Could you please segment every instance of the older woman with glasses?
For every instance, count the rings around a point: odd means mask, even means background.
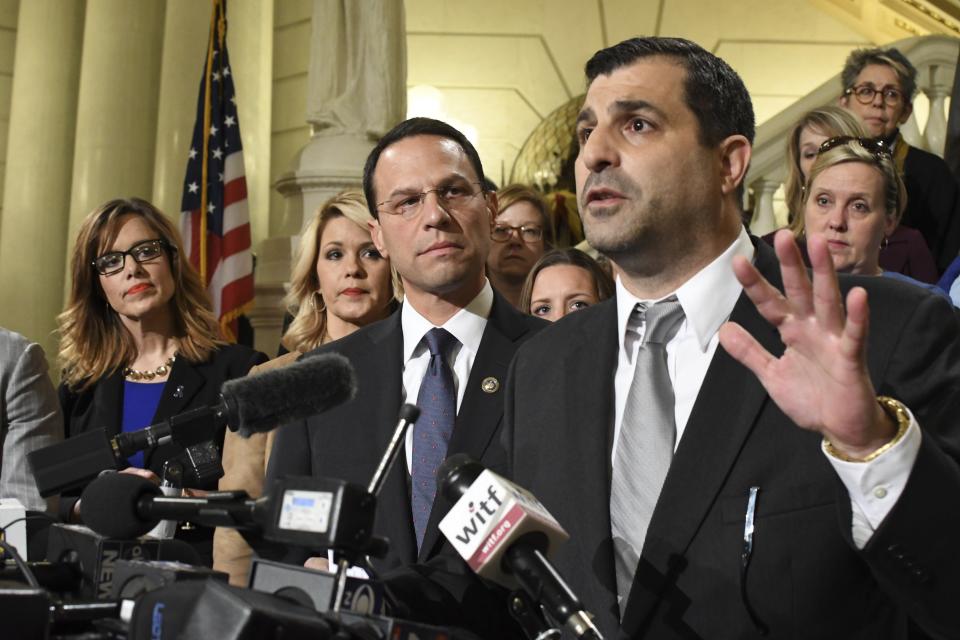
[[[927,288],[941,295],[945,295],[936,286],[921,282],[902,274],[881,269],[879,258],[880,248],[885,238],[897,227],[906,204],[905,187],[887,147],[879,141],[849,136],[838,136],[821,143],[803,190],[803,221],[807,236],[819,235],[825,239],[837,272],[861,275],[891,277]]]
[[[215,404],[223,381],[245,375],[253,365],[266,360],[266,356],[247,347],[225,343],[200,278],[180,250],[180,234],[161,212],[143,199],[111,200],[90,213],[81,225],[71,261],[72,280],[67,306],[59,318],[60,356],[63,372],[59,391],[67,438],[103,428],[109,436],[140,429],[191,409]],[[184,470],[183,485],[197,489],[215,489],[217,478],[194,478],[184,448],[171,442],[126,458],[127,471],[158,482],[168,465],[173,479],[173,466]],[[212,530],[188,530],[176,535],[192,542],[209,565]],[[75,497],[61,500],[61,515],[69,521],[79,519],[79,502]],[[213,443],[222,447],[224,432],[222,427],[213,434]]]
[[[525,280],[538,259],[553,246],[553,229],[547,207],[541,195],[525,185],[514,184],[502,188],[497,194],[499,210],[491,234],[493,242],[487,258],[487,272],[492,286],[512,304],[523,312],[520,299]]]
[[[902,220],[903,224],[920,232],[931,250],[938,272],[942,273],[957,256],[960,249],[960,186],[946,163],[936,155],[908,145],[898,129],[908,121],[913,109],[912,100],[917,91],[917,70],[901,52],[894,48],[855,49],[849,56],[841,74],[844,92],[839,103],[860,117],[868,136],[882,140],[892,154],[893,160],[903,179],[908,197]],[[925,279],[935,283],[935,277]]]

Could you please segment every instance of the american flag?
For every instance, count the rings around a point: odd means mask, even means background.
[[[254,285],[246,182],[234,86],[226,45],[226,0],[213,0],[214,8],[203,76],[201,80],[196,120],[185,177],[181,211],[181,227],[187,256],[200,273],[220,322],[224,337],[234,342],[238,334],[238,318],[252,308]]]

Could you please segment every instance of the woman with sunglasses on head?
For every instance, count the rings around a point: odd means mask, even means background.
[[[223,382],[243,375],[267,357],[245,346],[228,344],[221,337],[219,326],[199,276],[180,250],[180,233],[158,209],[142,199],[113,199],[91,212],[81,224],[71,262],[72,281],[66,308],[59,316],[60,360],[63,371],[59,392],[67,438],[103,427],[109,436],[135,431],[178,414],[215,403]],[[128,457],[126,471],[159,482],[167,462],[185,469],[183,484],[191,489],[216,489],[216,477],[199,483],[192,477],[184,448],[172,442]],[[176,535],[192,542],[204,561],[210,564],[212,529],[194,529]],[[79,520],[79,502],[75,497],[61,499],[61,515],[70,522]],[[213,440],[219,449],[223,445],[224,429],[220,427]]]
[[[281,341],[282,355],[254,369],[250,375],[291,364],[302,354],[350,334],[358,328],[385,318],[397,308],[401,293],[399,280],[392,277],[390,262],[379,253],[374,245],[367,224],[373,220],[360,189],[349,189],[335,196],[322,205],[302,234],[291,277],[290,289],[285,301],[292,318]],[[219,481],[222,490],[244,490],[254,498],[262,495],[266,465],[271,452],[275,430],[245,439],[232,432],[227,434],[223,452],[224,477]],[[231,582],[239,586],[246,585],[252,551],[236,531],[219,527],[214,536],[214,567],[229,574]]]
[[[803,189],[803,222],[807,236],[819,235],[825,239],[837,272],[859,275],[890,277],[924,287],[940,295],[945,294],[935,286],[896,272],[884,270],[879,263],[880,248],[884,240],[898,225],[906,204],[906,191],[891,155],[883,144],[875,140],[841,135],[822,142]]]
[[[839,106],[824,106],[807,112],[796,124],[792,130],[787,142],[787,177],[784,185],[786,202],[788,209],[788,227],[798,239],[803,237],[803,186],[815,159],[820,145],[827,140],[838,136],[866,137],[863,126],[855,114]],[[883,270],[898,272],[928,283],[937,282],[937,271],[933,257],[921,233],[914,229],[898,224],[895,229],[885,237],[878,257]],[[763,237],[772,245],[774,233]]]
[[[492,241],[487,260],[487,273],[493,288],[502,295],[515,307],[525,312],[520,303],[521,292],[528,273],[539,258],[553,246],[553,226],[543,197],[536,191],[519,183],[503,187],[497,194],[499,211],[496,216],[491,234]]]

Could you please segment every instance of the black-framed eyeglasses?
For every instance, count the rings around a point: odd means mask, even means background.
[[[123,270],[125,263],[125,258],[128,254],[139,264],[147,263],[158,259],[170,245],[165,240],[159,239],[141,241],[125,251],[114,251],[106,253],[94,259],[91,263],[100,274],[106,276],[112,275]]]
[[[848,96],[853,95],[860,104],[869,104],[873,102],[875,97],[878,93],[882,94],[884,103],[889,106],[897,106],[903,101],[904,95],[902,91],[896,87],[886,86],[878,89],[869,84],[861,84],[846,89],[844,93]]]
[[[504,225],[495,225],[491,232],[491,238],[497,242],[508,242],[515,232],[521,240],[526,243],[534,243],[543,239],[543,228],[533,225],[514,226]]]
[[[478,194],[485,193],[481,183],[454,182],[436,188],[417,193],[408,193],[399,195],[379,203],[376,206],[378,212],[390,215],[400,216],[404,219],[409,220],[415,218],[419,213],[428,194],[435,193],[439,204],[447,212],[458,211],[469,205]],[[480,187],[474,190],[473,186]]]
[[[827,152],[836,147],[849,144],[855,142],[872,154],[879,160],[884,157],[891,158],[891,152],[888,146],[881,141],[876,139],[855,137],[856,136],[836,136],[823,142],[818,149],[818,154],[822,154]]]

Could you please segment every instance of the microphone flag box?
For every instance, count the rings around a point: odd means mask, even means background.
[[[176,560],[190,564],[200,564],[200,559],[196,551],[183,540],[153,540],[144,538],[129,540],[110,539],[96,533],[84,526],[55,523],[49,529],[47,560],[51,562],[78,561],[81,578],[78,595],[85,598],[103,599],[111,597],[115,570],[119,560]]]
[[[484,470],[439,523],[440,530],[473,571],[484,577],[500,584],[517,586],[516,580],[502,568],[502,558],[508,546],[530,532],[546,535],[548,547],[543,552],[549,557],[554,549],[569,538],[568,534],[531,493],[488,470]]]
[[[0,527],[5,528],[5,533],[0,534],[0,538],[12,545],[25,560],[27,556],[27,547],[26,528],[24,518],[26,514],[24,506],[16,498],[0,498]],[[19,521],[8,528],[9,523],[19,520]]]

